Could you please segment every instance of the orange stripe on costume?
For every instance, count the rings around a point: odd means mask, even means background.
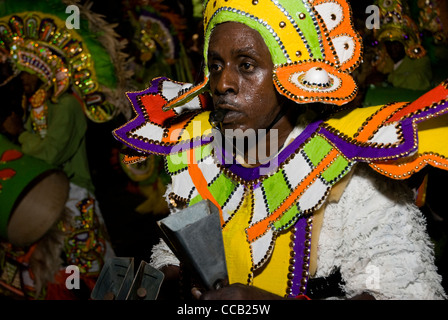
[[[188,150],[188,168],[189,174],[192,179],[193,183],[201,196],[204,199],[210,200],[219,210],[220,214],[220,218],[221,226],[224,225],[224,221],[222,217],[222,209],[207,187],[208,184],[205,178],[196,161],[195,156],[195,150],[196,149],[192,148]]]
[[[448,94],[448,89],[445,88],[444,84],[441,84],[427,93],[422,96],[398,112],[392,117],[387,122],[392,122],[397,121],[411,114],[416,111],[423,109],[423,108],[431,105],[431,104],[440,102],[442,100],[447,98]]]
[[[253,242],[267,230],[270,224],[280,218],[282,214],[290,208],[294,203],[299,196],[314,182],[318,175],[322,173],[327,166],[331,164],[340,153],[336,149],[332,149],[314,169],[310,173],[296,188],[286,199],[272,214],[266,218],[258,222],[251,226],[247,229],[247,233],[249,242]]]
[[[422,169],[428,164],[440,169],[447,170],[448,166],[448,159],[435,154],[422,154],[412,161],[406,162],[402,164],[390,163],[373,163],[368,165],[377,171],[391,178],[398,179],[404,179],[408,178],[413,174],[420,171]]]
[[[177,143],[183,131],[186,124],[183,120],[182,122],[172,124],[168,129],[168,130],[165,129],[166,136],[163,136],[162,141],[162,142],[167,143]]]
[[[370,136],[375,133],[378,128],[382,125],[389,122],[387,116],[393,113],[397,110],[403,107],[407,103],[405,102],[392,103],[394,104],[387,105],[383,108],[379,109],[368,121],[366,125],[362,127],[362,130],[358,132],[358,136],[355,138],[359,141],[367,142]]]

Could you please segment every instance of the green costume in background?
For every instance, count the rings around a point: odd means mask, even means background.
[[[68,220],[62,219],[58,224],[59,229],[65,234],[64,245],[65,260],[63,266],[75,265],[79,268],[81,275],[86,277],[87,285],[92,286],[92,281],[100,272],[106,258],[115,255],[107,235],[104,221],[94,194],[94,186],[91,180],[87,156],[86,141],[87,121],[79,99],[73,94],[66,92],[54,103],[49,99],[44,103],[46,114],[40,117],[47,119],[38,127],[41,119],[35,117],[31,111],[25,126],[26,130],[18,137],[24,153],[45,161],[62,169],[66,174],[70,182],[69,194],[66,204],[65,214]]]
[[[21,247],[12,244],[6,239],[0,243],[0,293],[26,299],[43,299],[54,300],[83,298],[77,295],[87,294],[88,299],[106,258],[115,255],[109,240],[102,215],[94,194],[95,190],[90,172],[86,146],[88,119],[95,123],[104,123],[113,119],[120,114],[129,117],[129,108],[122,108],[125,100],[124,90],[132,73],[127,69],[128,57],[123,51],[126,42],[118,38],[113,26],[109,24],[100,16],[90,10],[90,6],[71,0],[23,1],[3,1],[0,5],[0,23],[2,27],[0,50],[8,64],[12,65],[16,77],[20,72],[39,77],[42,85],[32,96],[23,106],[25,113],[30,115],[25,120],[25,131],[17,138],[23,153],[46,162],[63,170],[69,180],[69,192],[64,210],[50,231],[34,243]],[[69,290],[66,280],[70,273],[65,272],[68,265],[77,267],[82,285],[86,290]],[[71,8],[73,15],[79,14],[79,27],[69,28],[67,24],[70,14],[65,11]],[[63,261],[53,261],[51,267],[47,261],[61,257]]]
[[[67,93],[59,98],[59,102],[55,104],[49,101],[48,104],[48,126],[46,138],[42,139],[37,133],[33,133],[32,121],[29,117],[25,125],[26,129],[19,137],[19,141],[22,147],[23,152],[62,168],[67,175],[71,182],[94,193],[94,187],[92,183],[87,160],[85,135],[87,130],[87,122],[79,102],[74,95]]]
[[[431,63],[430,59],[427,55],[423,57],[418,59],[412,59],[406,55],[396,69],[395,69],[389,73],[387,80],[395,87],[414,90],[429,90],[432,86],[432,76]]]

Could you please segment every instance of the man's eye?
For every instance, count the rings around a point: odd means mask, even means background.
[[[219,71],[221,70],[221,66],[218,64],[210,64],[209,69],[211,71]]]
[[[254,71],[252,70],[256,67],[253,64],[249,63],[245,62],[247,63],[242,63],[241,68],[245,71]]]

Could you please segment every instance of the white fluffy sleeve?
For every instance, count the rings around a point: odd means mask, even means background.
[[[168,265],[172,265],[179,266],[179,261],[167,245],[161,238],[159,243],[154,245],[152,249],[152,252],[150,264],[153,268],[159,269],[163,267]]]
[[[395,181],[382,176],[362,164],[357,168],[338,203],[330,203],[326,209],[318,245],[318,268],[315,277],[328,276],[334,266],[339,266],[345,283],[344,288],[348,298],[367,291],[377,299],[446,299],[445,293],[441,285],[441,277],[437,272],[434,262],[433,246],[426,231],[426,222],[420,210],[413,204],[412,193],[403,182]]]
[[[163,239],[160,239],[159,243],[154,245],[151,252],[151,256],[149,264],[154,268],[159,269],[167,265],[172,265],[179,266],[180,262],[168,246]],[[166,191],[165,196],[167,203],[169,203],[168,196],[172,191],[172,186],[173,185],[169,184]],[[178,210],[172,210],[171,214],[178,212]]]

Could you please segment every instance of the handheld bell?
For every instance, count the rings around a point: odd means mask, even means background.
[[[217,289],[228,283],[228,276],[218,207],[208,200],[202,200],[202,201],[184,209],[157,222],[162,231],[162,235],[167,244],[176,255],[185,265],[192,272],[198,275],[204,285],[208,290]]]

